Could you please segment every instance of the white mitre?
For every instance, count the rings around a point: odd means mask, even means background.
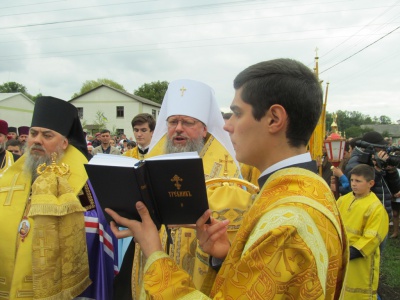
[[[187,79],[182,79],[171,82],[164,97],[151,142],[149,152],[153,148],[166,133],[168,129],[166,120],[171,116],[176,115],[182,115],[195,118],[203,122],[207,127],[207,131],[215,137],[228,151],[231,157],[235,159],[236,164],[238,164],[235,158],[235,152],[228,133],[223,129],[224,123],[221,112],[217,104],[214,91],[211,87],[201,82]]]

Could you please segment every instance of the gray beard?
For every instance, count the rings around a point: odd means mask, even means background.
[[[5,151],[6,147],[6,142],[2,142],[4,143],[0,143],[0,153],[2,153],[4,149]]]
[[[173,143],[172,138],[171,139],[167,137],[167,142],[165,148],[166,153],[175,153],[190,152],[195,151],[199,153],[203,149],[204,145],[204,141],[203,137],[200,136],[199,138],[194,140],[188,139],[185,146],[180,145],[176,145],[176,147]]]
[[[34,182],[38,176],[37,171],[38,166],[44,163],[46,163],[46,165],[50,165],[52,163],[51,154],[52,153],[49,153],[45,150],[45,155],[35,155],[31,154],[31,149],[33,148],[44,149],[42,146],[34,145],[30,146],[32,147],[26,147],[25,152],[26,157],[23,170],[26,174],[31,174],[32,178],[32,182]],[[57,154],[57,158],[56,162],[60,161],[64,153],[64,151],[60,148],[62,147],[57,147],[56,151],[55,151]]]

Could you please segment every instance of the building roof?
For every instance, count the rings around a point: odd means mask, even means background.
[[[391,136],[394,137],[400,137],[400,125],[398,124],[371,124],[367,125],[361,125],[361,128],[372,128],[373,130],[381,133],[386,132]]]
[[[23,96],[25,98],[33,104],[35,103],[28,97],[24,94],[19,92],[17,93],[0,93],[0,101],[2,101],[19,95]]]
[[[87,92],[69,100],[69,102],[73,101],[83,96],[92,92],[97,89],[104,87],[111,89],[117,92],[125,95],[133,99],[142,103],[158,107],[161,107],[161,104],[158,103],[142,97],[132,94],[129,93],[122,90],[117,89],[113,87],[109,86],[105,84],[102,84],[97,87]]]

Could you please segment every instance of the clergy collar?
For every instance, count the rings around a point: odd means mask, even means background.
[[[143,148],[138,145],[137,144],[138,150],[138,152],[143,155],[147,154],[149,150],[149,147],[148,146],[144,148]]]
[[[309,152],[306,152],[306,153],[294,156],[281,161],[269,167],[261,173],[261,174],[258,180],[261,189],[263,185],[269,177],[271,175],[276,171],[284,168],[291,167],[299,167],[307,169],[314,172],[317,172],[317,167],[316,163],[312,161],[311,157]]]
[[[275,172],[275,171],[286,167],[295,164],[303,163],[312,161],[311,160],[310,152],[306,152],[306,153],[294,156],[281,161],[269,167],[261,173],[260,177]]]
[[[138,149],[142,150],[143,151],[144,151],[149,148],[149,145],[148,145],[145,147],[139,146],[141,145],[137,144]]]

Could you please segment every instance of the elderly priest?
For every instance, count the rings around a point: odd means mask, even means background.
[[[41,97],[36,100],[25,153],[1,178],[0,197],[0,235],[2,239],[0,246],[0,260],[2,264],[0,271],[0,299],[74,299],[86,290],[85,298],[89,296],[98,299],[106,299],[110,297],[94,293],[98,279],[91,274],[98,273],[99,263],[93,264],[88,262],[88,251],[91,258],[104,255],[98,253],[94,239],[90,240],[90,236],[86,237],[85,218],[89,217],[91,221],[99,223],[96,209],[85,213],[85,207],[95,208],[95,200],[90,193],[87,183],[87,175],[83,165],[87,162],[87,147],[76,108],[68,102],[52,97]],[[115,269],[111,265],[111,277]],[[108,274],[101,274],[106,279]]]

